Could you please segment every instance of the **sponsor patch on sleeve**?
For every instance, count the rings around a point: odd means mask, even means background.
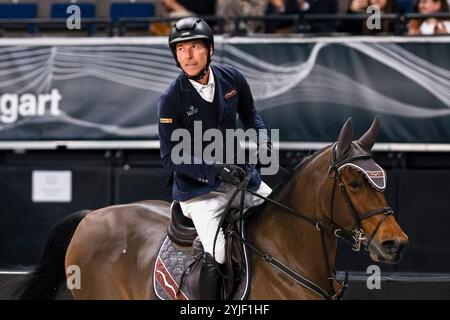
[[[171,124],[173,122],[172,118],[160,118],[160,123],[167,124]]]

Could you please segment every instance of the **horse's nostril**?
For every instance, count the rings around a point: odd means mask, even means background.
[[[386,240],[381,243],[381,244],[385,251],[392,253],[396,253],[400,248],[401,247],[399,243],[395,240]]]

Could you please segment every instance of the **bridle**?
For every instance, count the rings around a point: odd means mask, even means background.
[[[330,204],[330,221],[317,220],[288,206],[269,198],[260,195],[248,189],[247,185],[250,178],[248,176],[237,188],[235,195],[240,191],[245,191],[269,202],[284,210],[284,212],[307,221],[314,226],[320,233],[324,258],[327,271],[330,289],[326,291],[312,281],[301,275],[278,260],[268,253],[263,252],[243,238],[235,232],[230,232],[230,235],[239,240],[251,250],[262,257],[266,261],[281,272],[288,276],[300,285],[305,287],[319,295],[326,300],[332,300],[341,299],[348,285],[348,266],[346,269],[346,274],[340,290],[336,293],[335,286],[336,278],[334,268],[331,267],[328,258],[328,249],[326,244],[325,233],[331,235],[348,243],[353,242],[352,251],[360,251],[361,245],[368,250],[371,242],[388,215],[394,214],[392,208],[388,207],[380,208],[362,213],[358,213],[353,204],[345,188],[340,170],[347,164],[359,160],[365,160],[374,158],[370,153],[350,157],[340,161],[336,161],[335,149],[336,143],[331,148],[330,171],[334,171],[333,188]],[[343,196],[347,207],[351,213],[354,221],[353,227],[350,231],[334,222],[334,206],[336,190],[337,185]],[[378,224],[366,244],[363,241],[367,239],[361,226],[361,222],[373,216],[383,214],[383,218]],[[241,202],[240,214],[235,221],[245,218],[249,215],[243,212],[243,202]]]
[[[393,211],[391,207],[385,207],[376,209],[362,213],[358,213],[351,201],[342,179],[341,170],[346,164],[359,160],[364,160],[373,159],[373,157],[370,153],[354,156],[340,161],[336,161],[336,149],[335,144],[332,146],[330,171],[334,171],[334,178],[332,196],[330,208],[331,221],[334,221],[334,202],[336,185],[339,185],[339,188],[345,200],[347,207],[350,211],[353,217],[354,223],[352,230],[350,231],[355,242],[352,248],[355,251],[359,251],[362,243],[367,250],[377,231],[388,215],[393,214]],[[384,216],[382,220],[378,224],[371,236],[365,245],[363,244],[363,240],[366,240],[363,230],[360,223],[365,220],[371,217],[382,213]],[[339,228],[334,231],[336,236],[339,237],[338,233],[350,233],[345,228]],[[336,226],[336,224],[332,223]]]

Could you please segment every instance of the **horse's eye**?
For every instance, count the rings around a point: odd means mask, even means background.
[[[355,188],[359,187],[360,185],[360,183],[356,181],[353,181],[349,183],[350,187]]]

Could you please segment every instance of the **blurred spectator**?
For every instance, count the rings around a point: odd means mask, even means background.
[[[215,14],[216,0],[155,0],[157,15],[161,17],[172,17],[195,16],[214,16]],[[171,28],[171,23],[166,23],[161,22],[157,23],[152,23],[150,33],[152,35],[169,35]],[[206,20],[211,27],[216,23]]]
[[[169,16],[179,17],[180,16],[199,16],[214,15],[215,13],[216,0],[160,0],[166,8]]]
[[[226,19],[225,24],[225,33],[231,33],[235,30],[234,18],[238,16],[264,16],[269,0],[218,0],[216,8],[216,15]],[[260,21],[252,20],[242,21],[239,27],[239,32],[248,33],[264,32],[264,23]]]
[[[266,14],[283,15],[298,15],[306,13],[314,14],[335,13],[337,12],[337,0],[270,0],[266,13]],[[290,21],[281,21],[279,22],[271,22],[267,24],[267,32],[270,33],[276,32],[281,33],[293,32],[292,27],[294,23]],[[334,31],[335,27],[334,22],[324,22],[313,22],[310,24],[311,32],[330,31]]]
[[[337,6],[339,15],[340,14],[345,14],[347,11],[349,7],[350,0],[337,0]]]
[[[303,7],[303,13],[310,14],[336,14],[338,10],[338,0],[305,0]],[[316,20],[309,23],[310,28],[310,32],[314,33],[325,32],[332,32],[336,31],[337,26],[337,22],[335,21]]]
[[[367,14],[367,8],[371,5],[375,5],[379,7],[381,14],[398,13],[397,5],[395,0],[351,0],[350,5],[347,11],[347,14]],[[339,30],[341,32],[345,32],[355,34],[367,34],[381,32],[394,32],[394,22],[385,20],[381,22],[381,28],[372,30],[367,27],[367,19],[361,20],[343,20],[340,25]]]
[[[301,7],[304,1],[300,0],[270,0],[266,10],[266,15],[280,15],[278,16],[287,15],[297,15],[301,13]],[[268,21],[266,25],[266,33],[293,33],[292,27],[295,23],[293,21],[281,20],[279,21]]]
[[[446,19],[429,18],[425,20],[415,19],[409,21],[408,26],[408,33],[411,35],[422,35],[445,34],[450,34],[450,20]],[[420,0],[417,5],[415,12],[418,12],[422,14],[432,14],[441,12],[444,13],[449,13],[449,6],[446,0]]]

